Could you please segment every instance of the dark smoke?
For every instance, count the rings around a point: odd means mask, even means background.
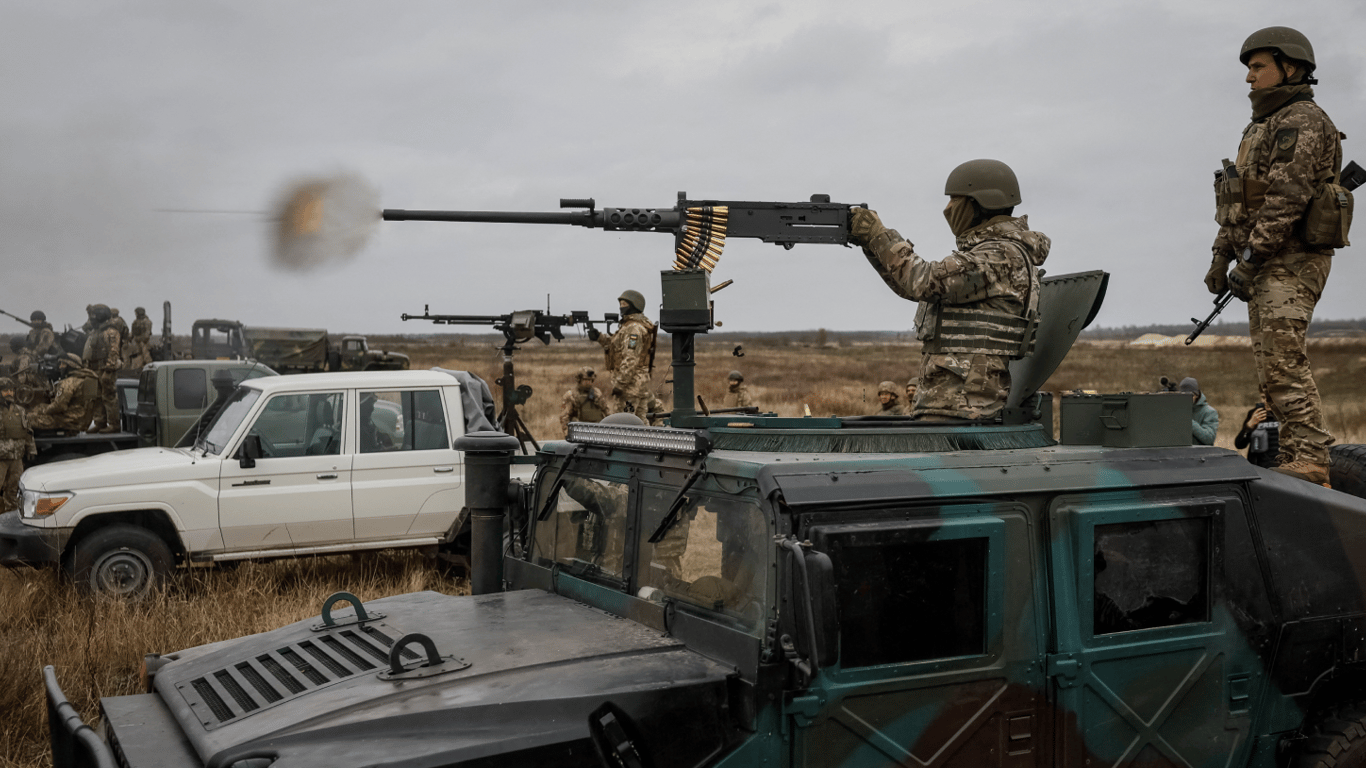
[[[336,264],[348,261],[365,246],[373,230],[380,220],[380,205],[377,191],[359,176],[344,173],[331,177],[300,180],[289,185],[275,206],[275,233],[274,264],[281,268],[294,271],[308,271],[327,264]]]

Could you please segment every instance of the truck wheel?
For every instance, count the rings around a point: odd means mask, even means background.
[[[1350,707],[1326,716],[1313,726],[1294,763],[1295,768],[1360,768],[1366,765],[1366,712],[1356,707]]]
[[[99,596],[137,600],[142,598],[163,581],[172,568],[173,560],[170,549],[157,535],[141,527],[125,524],[115,524],[98,530],[78,542],[75,547],[70,561],[70,573],[78,589],[84,593]]]
[[[1330,450],[1330,461],[1329,474],[1331,488],[1362,498],[1366,498],[1366,445],[1359,444],[1333,445]]]

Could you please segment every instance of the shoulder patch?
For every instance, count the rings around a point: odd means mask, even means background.
[[[1277,149],[1283,151],[1291,149],[1295,146],[1297,140],[1298,130],[1295,128],[1283,128],[1277,132],[1275,139]]]

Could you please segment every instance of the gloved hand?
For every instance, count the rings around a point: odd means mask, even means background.
[[[1255,266],[1240,260],[1227,277],[1227,285],[1231,293],[1240,300],[1246,302],[1250,300],[1252,293],[1252,285],[1256,270]]]
[[[587,335],[590,340],[595,342],[599,340],[601,333],[598,329],[594,328],[589,328],[587,331]]]
[[[1204,279],[1205,284],[1210,293],[1217,295],[1222,293],[1228,289],[1227,273],[1229,266],[1234,259],[1232,255],[1216,252],[1210,267]]]
[[[850,242],[861,247],[866,247],[878,235],[886,230],[877,213],[871,210],[855,206],[851,208]]]

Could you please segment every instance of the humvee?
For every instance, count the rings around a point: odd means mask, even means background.
[[[1062,442],[1053,439],[1050,400],[1035,393],[1100,304],[1103,272],[1045,280],[1037,353],[1015,366],[1011,406],[997,424],[926,424],[897,417],[710,416],[692,409],[692,336],[711,327],[705,272],[666,278],[661,325],[673,335],[675,400],[669,427],[574,423],[567,440],[543,446],[531,484],[508,482],[517,442],[499,433],[471,433],[457,442],[467,457],[473,537],[473,596],[416,593],[362,603],[346,593],[332,596],[315,619],[236,640],[146,658],[146,694],[104,698],[99,736],[75,717],[50,666],[46,671],[55,765],[188,766],[753,766],[1166,766],[1362,765],[1366,760],[1366,501],[1258,468],[1229,450],[1189,445],[1189,399],[1178,395],[1120,396],[1062,406]]]

